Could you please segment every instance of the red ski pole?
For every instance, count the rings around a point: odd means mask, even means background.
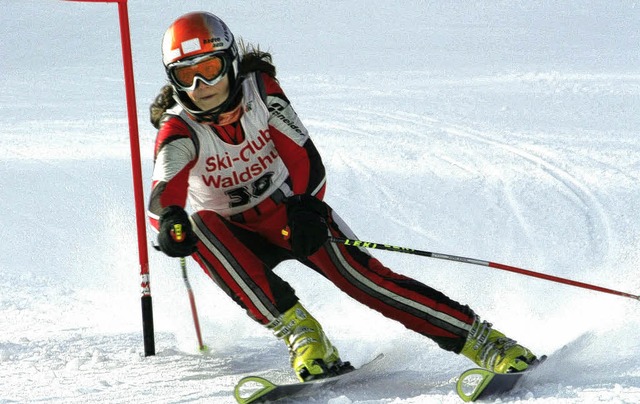
[[[498,263],[471,258],[432,252],[417,250],[409,248],[358,240],[344,238],[332,237],[328,240],[333,243],[345,245],[345,246],[383,250],[403,253],[457,262],[489,267],[502,270],[559,283],[582,288],[638,300],[640,300],[640,296],[606,288],[599,286],[560,277],[545,274],[515,267]]]
[[[186,261],[185,257],[181,257],[180,260],[182,275],[187,291],[188,295],[197,338],[199,350],[204,352],[208,350],[207,346],[203,344],[195,300],[194,294],[188,279]],[[182,224],[175,224],[173,228],[172,236],[176,242],[183,242]]]
[[[194,325],[198,342],[198,346],[200,351],[204,352],[208,351],[208,348],[205,344],[204,346],[197,311],[194,294],[187,276],[186,259],[181,256],[180,261],[183,279],[188,293]]]

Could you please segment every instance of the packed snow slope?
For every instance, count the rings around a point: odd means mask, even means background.
[[[280,81],[323,155],[329,178],[327,199],[362,239],[493,261],[636,294],[640,293],[638,270],[640,231],[640,136],[640,5],[634,1],[541,2],[537,1],[455,2],[323,1],[193,1],[147,0],[129,2],[145,191],[148,196],[155,131],[148,122],[148,106],[165,80],[159,53],[163,30],[180,14],[203,9],[220,15],[237,35],[273,53]],[[0,402],[231,403],[233,384],[246,374],[265,374],[292,381],[285,346],[252,321],[190,262],[189,269],[209,354],[198,353],[188,301],[177,261],[151,251],[150,262],[157,356],[143,356],[138,256],[117,9],[115,4],[25,0],[5,0],[0,3],[0,112]],[[531,380],[501,402],[577,403],[597,401],[640,402],[639,301],[476,266],[386,252],[373,252],[390,268],[423,281],[471,307],[498,329],[550,359]],[[359,365],[383,352],[386,356],[367,380],[344,391],[330,391],[313,402],[350,403],[389,403],[458,402],[451,380],[471,364],[353,301],[319,276],[293,261],[278,270],[296,289],[304,304],[317,316],[345,359]]]

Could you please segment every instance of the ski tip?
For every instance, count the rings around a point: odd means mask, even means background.
[[[236,401],[240,404],[247,404],[252,403],[276,388],[276,385],[268,380],[257,376],[248,376],[240,380],[235,387],[234,394]]]
[[[473,369],[470,369],[461,374],[456,384],[457,393],[464,402],[470,402],[475,400],[483,391],[496,374],[486,369],[476,368]]]

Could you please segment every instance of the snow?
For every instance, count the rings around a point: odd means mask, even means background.
[[[640,5],[634,1],[541,2],[521,0],[488,2],[280,1],[227,2],[150,0],[129,2],[145,191],[148,196],[155,131],[148,122],[148,106],[165,80],[160,58],[160,36],[175,17],[191,10],[210,10],[225,19],[235,33],[273,53],[281,82],[323,154],[329,177],[328,199],[362,239],[503,263],[635,294],[640,290],[637,268],[639,240],[640,120]],[[143,356],[138,259],[117,9],[116,4],[13,0],[1,4],[0,112],[0,213],[0,403],[29,402],[231,403],[233,384],[247,374],[264,374],[292,382],[285,346],[243,314],[191,261],[188,268],[209,353],[199,354],[187,297],[177,261],[150,251],[157,356]],[[477,266],[386,252],[373,252],[388,266],[431,285],[471,307],[500,330],[540,354],[551,355],[546,364],[521,388],[498,402],[572,403],[593,402],[640,403],[640,318],[637,301]],[[346,391],[328,392],[313,403],[459,403],[451,381],[471,364],[353,301],[316,274],[294,263],[287,263],[277,272],[295,287],[304,304],[317,316],[344,358],[359,366],[380,353],[386,354],[370,381]]]

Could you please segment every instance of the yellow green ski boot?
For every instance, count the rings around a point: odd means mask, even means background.
[[[291,360],[291,364],[298,378],[303,382],[333,376],[353,370],[349,362],[343,363],[340,359],[338,351],[329,341],[318,322],[307,312],[299,302],[267,326],[269,327],[278,338],[283,339],[289,349]]]
[[[492,325],[486,321],[480,322],[480,318],[477,318],[469,334],[466,342],[461,352],[461,354],[467,357],[480,366],[497,373],[505,373],[520,372],[526,370],[529,366],[537,361],[536,356],[528,349],[518,344],[513,340],[508,338],[500,332],[492,329]]]

